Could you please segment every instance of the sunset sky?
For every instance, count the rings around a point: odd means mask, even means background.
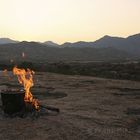
[[[44,41],[51,40],[60,44],[66,42],[74,42],[82,40],[83,41],[93,41],[105,35],[117,36],[124,37],[138,33],[140,33],[140,0],[0,0],[0,37],[9,37],[9,38],[22,41],[22,40],[33,41]]]

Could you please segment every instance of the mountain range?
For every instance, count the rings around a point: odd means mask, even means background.
[[[140,53],[140,34],[135,34],[137,35],[133,35],[126,38],[116,37],[107,36],[107,35],[101,38],[100,39],[93,42],[87,42],[81,41],[74,43],[65,43],[60,46],[65,47],[85,47],[100,48],[112,48],[128,52],[128,53],[135,54],[139,55]]]
[[[37,42],[33,42],[21,41],[23,42],[16,41],[6,38],[1,38],[0,41],[0,59],[3,60],[18,59],[18,61],[20,57],[22,52],[25,52],[26,56],[26,60],[31,60],[37,62],[58,61],[101,61],[123,59],[139,59],[140,57],[140,34],[136,34],[126,38],[116,37],[107,36],[107,35],[93,42],[87,42],[81,41],[73,43],[71,43],[67,42],[61,45],[58,45],[58,44],[51,41],[47,41],[43,43]]]
[[[15,43],[19,43],[19,41],[16,41],[9,38],[0,38],[0,44],[6,44]]]

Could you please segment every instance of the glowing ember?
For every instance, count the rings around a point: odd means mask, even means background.
[[[32,104],[38,111],[39,107],[39,104],[37,99],[34,99],[32,94],[30,90],[30,88],[34,85],[33,81],[33,77],[34,71],[33,71],[29,69],[25,70],[26,69],[20,69],[16,67],[14,67],[13,70],[13,74],[16,75],[20,84],[23,85],[25,92],[25,96],[24,98],[25,102],[33,103]]]

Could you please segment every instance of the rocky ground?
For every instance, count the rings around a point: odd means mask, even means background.
[[[70,76],[57,74],[47,73],[36,73],[34,77],[35,84],[32,89],[32,93],[40,100],[40,104],[58,107],[60,110],[60,114],[48,113],[37,118],[30,116],[24,118],[14,117],[15,118],[6,117],[0,109],[0,140],[139,140],[140,138],[140,82],[129,81],[119,80],[105,79],[93,77],[83,76]],[[16,78],[10,77],[1,73],[0,76],[0,88],[1,90],[5,89],[10,86],[18,87],[18,83]]]

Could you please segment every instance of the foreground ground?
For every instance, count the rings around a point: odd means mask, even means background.
[[[61,112],[57,115],[51,114],[41,116],[38,118],[33,118],[30,116],[26,118],[11,118],[5,117],[1,110],[0,115],[0,140],[139,140],[140,136],[140,82],[117,80],[105,79],[92,77],[80,76],[70,76],[48,73],[37,73],[34,78],[35,82],[35,86],[32,90],[35,96],[39,98],[41,104],[45,105],[49,105],[60,108]],[[0,86],[1,90],[10,86],[16,86],[17,84],[16,79],[10,78],[8,76],[4,77],[1,72],[0,77]]]

